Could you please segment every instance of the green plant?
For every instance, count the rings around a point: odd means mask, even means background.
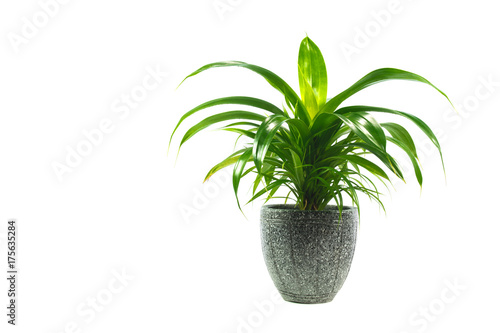
[[[181,117],[171,136],[170,141],[181,123],[187,118],[204,109],[219,105],[239,105],[253,107],[264,111],[264,115],[253,111],[233,110],[219,113],[207,117],[188,129],[181,141],[179,148],[195,134],[209,126],[223,122],[234,121],[220,128],[250,139],[248,143],[212,168],[208,173],[205,180],[223,168],[234,164],[233,185],[239,208],[238,189],[241,179],[250,174],[254,175],[252,196],[249,202],[264,195],[269,199],[277,196],[276,191],[284,186],[289,190],[284,202],[292,193],[297,206],[303,210],[322,210],[333,198],[340,210],[343,206],[343,192],[349,197],[359,210],[358,192],[363,193],[383,206],[375,182],[362,172],[362,168],[385,184],[390,180],[380,163],[402,180],[404,176],[395,158],[386,151],[388,142],[402,149],[411,160],[418,183],[422,186],[422,174],[414,142],[408,131],[402,126],[393,122],[379,123],[370,113],[387,113],[407,118],[421,130],[439,150],[444,171],[444,164],[438,139],[423,121],[411,114],[386,108],[367,106],[351,106],[339,107],[346,99],[368,86],[387,80],[403,80],[418,81],[432,86],[449,100],[444,93],[424,78],[414,73],[392,68],[384,68],[373,71],[333,98],[327,100],[327,72],[323,57],[319,49],[308,36],[301,41],[298,59],[298,72],[301,97],[281,78],[267,69],[243,62],[235,61],[211,63],[198,69],[183,80],[215,67],[243,67],[260,75],[284,96],[286,105],[281,109],[271,103],[257,98],[241,96],[223,97],[206,102],[190,110]],[[370,154],[377,163],[367,159]]]

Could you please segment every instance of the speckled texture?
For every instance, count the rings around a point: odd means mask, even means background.
[[[342,214],[342,221],[339,221],[339,212],[336,206],[328,206],[324,211],[302,211],[291,205],[266,205],[261,208],[261,236],[264,258],[270,275],[275,285],[284,299],[289,302],[313,304],[330,302],[341,288],[349,272],[355,248],[358,219],[357,209],[350,207],[344,207]]]

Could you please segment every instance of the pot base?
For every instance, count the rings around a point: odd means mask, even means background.
[[[295,294],[279,290],[278,290],[284,300],[289,302],[303,304],[321,304],[331,302],[334,298],[336,294],[311,295],[305,295]]]

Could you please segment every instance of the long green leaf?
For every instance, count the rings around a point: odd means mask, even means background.
[[[256,73],[265,78],[268,83],[283,94],[288,105],[290,106],[294,106],[297,113],[297,116],[308,124],[310,120],[304,105],[294,90],[282,79],[274,73],[262,67],[239,61],[229,61],[225,62],[216,62],[203,66],[186,77],[181,83],[182,84],[185,80],[206,70],[219,67],[240,67],[248,69]]]
[[[299,74],[299,82],[301,95],[305,104],[307,105],[306,100],[303,99],[307,94],[307,88],[310,87],[314,96],[314,100],[320,109],[325,104],[327,95],[327,71],[324,59],[319,48],[317,46],[309,37],[305,37],[302,41],[299,50],[298,62]],[[314,117],[315,114],[311,115]]]
[[[237,202],[239,208],[241,211],[241,207],[239,202],[238,193],[238,189],[240,181],[243,175],[244,169],[248,161],[252,156],[252,150],[249,148],[240,156],[234,165],[233,178],[233,187]]]
[[[386,122],[388,123],[382,123],[381,126],[387,130],[392,136],[393,137],[407,146],[411,153],[418,159],[417,152],[414,142],[411,136],[407,130],[402,126],[398,124],[390,122]]]
[[[247,203],[247,204],[253,201],[261,196],[266,193],[268,193],[273,190],[278,188],[282,185],[286,184],[287,182],[287,180],[280,179],[282,180],[278,180],[271,182],[258,192],[254,195],[251,198]]]
[[[301,158],[295,151],[291,150],[293,166],[295,177],[297,181],[297,185],[301,186],[304,181],[304,177],[303,166],[301,159]]]
[[[267,118],[257,113],[246,111],[241,111],[230,111],[217,114],[208,117],[204,119],[197,124],[190,128],[185,134],[181,141],[180,146],[181,146],[188,140],[197,133],[202,130],[214,124],[225,121],[237,119],[243,119],[252,120],[263,121]]]
[[[421,82],[431,86],[440,93],[453,105],[447,95],[422,76],[403,70],[392,68],[380,68],[369,73],[355,83],[350,87],[328,101],[319,112],[334,112],[341,103],[351,96],[360,91],[374,84],[390,80],[404,80]]]
[[[407,154],[411,161],[414,169],[415,175],[420,186],[422,189],[423,178],[422,173],[415,155],[407,145],[398,139],[391,137],[386,138],[391,142],[392,142],[401,148]]]
[[[268,149],[273,139],[275,134],[280,128],[289,118],[284,116],[276,115],[272,115],[267,118],[262,124],[257,131],[254,141],[253,148],[254,161],[257,171],[260,172],[262,168],[263,161],[266,155]]]
[[[301,91],[301,95],[303,103],[304,104],[310,119],[312,120],[319,111],[318,101],[317,100],[313,89],[304,77],[304,75],[299,65],[299,79]]]
[[[419,118],[411,114],[400,111],[385,108],[368,106],[348,106],[337,110],[335,113],[346,114],[344,113],[359,112],[379,112],[393,114],[401,116],[406,118],[413,122],[430,140],[434,144],[438,150],[440,154],[443,170],[445,170],[444,161],[441,148],[438,139],[428,125]]]
[[[367,114],[367,113],[358,112],[354,113],[346,113],[348,114],[333,113],[342,120],[346,125],[350,127],[353,132],[357,135],[364,141],[368,143],[376,146],[384,151],[385,151],[386,147],[386,139],[385,134],[383,130],[376,120]]]
[[[204,180],[205,183],[212,175],[213,175],[220,170],[235,163],[240,158],[241,154],[247,150],[248,149],[240,149],[229,156],[225,159],[214,166],[207,174]]]
[[[234,105],[244,105],[259,108],[271,112],[275,114],[283,114],[283,111],[274,105],[266,101],[256,98],[244,96],[232,96],[228,97],[225,97],[212,100],[201,104],[187,112],[181,117],[173,131],[170,138],[169,143],[169,149],[173,137],[178,128],[182,123],[185,119],[199,111],[214,106],[231,104]]]
[[[382,177],[388,180],[389,180],[389,178],[383,169],[378,166],[374,163],[362,157],[354,155],[342,155],[340,156],[336,156],[336,158],[343,159],[360,166],[364,168],[370,172],[374,174]]]
[[[404,176],[396,160],[388,153],[372,145],[362,142],[355,142],[353,143],[347,143],[346,146],[350,146],[354,147],[361,148],[370,152],[386,165],[385,166],[393,172],[396,176],[404,181]]]

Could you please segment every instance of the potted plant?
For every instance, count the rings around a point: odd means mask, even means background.
[[[345,100],[366,87],[388,80],[407,80],[421,82],[431,86],[448,99],[446,95],[422,76],[395,68],[382,68],[371,72],[333,98],[327,99],[327,71],[320,49],[307,37],[301,41],[298,58],[298,72],[300,96],[281,78],[267,69],[240,61],[218,62],[205,65],[187,76],[184,80],[206,70],[218,67],[243,67],[259,75],[283,95],[285,103],[282,108],[261,99],[245,96],[233,96],[214,99],[197,106],[183,115],[174,129],[170,141],[180,125],[189,117],[207,108],[222,105],[235,105],[260,109],[261,112],[237,109],[218,113],[208,116],[187,130],[181,140],[179,148],[199,131],[216,124],[224,124],[221,129],[247,138],[247,142],[211,169],[205,177],[205,181],[224,167],[233,166],[233,186],[239,208],[238,190],[242,177],[253,175],[253,181],[251,202],[263,196],[268,200],[276,197],[284,199],[284,204],[263,206],[261,210],[261,231],[262,247],[266,265],[275,285],[285,300],[300,303],[322,303],[331,301],[346,279],[354,252],[360,208],[358,194],[363,194],[374,200],[384,208],[377,186],[390,181],[387,171],[404,180],[404,175],[397,161],[386,149],[390,143],[405,152],[412,164],[418,184],[422,185],[422,174],[414,141],[406,128],[395,122],[379,123],[371,114],[384,113],[408,119],[428,137],[441,153],[440,143],[429,127],[420,119],[412,114],[385,108],[360,105],[339,107]],[[352,206],[343,205],[346,198],[351,198]],[[287,200],[294,200],[295,204],[287,204]],[[278,189],[286,189],[282,195]]]

